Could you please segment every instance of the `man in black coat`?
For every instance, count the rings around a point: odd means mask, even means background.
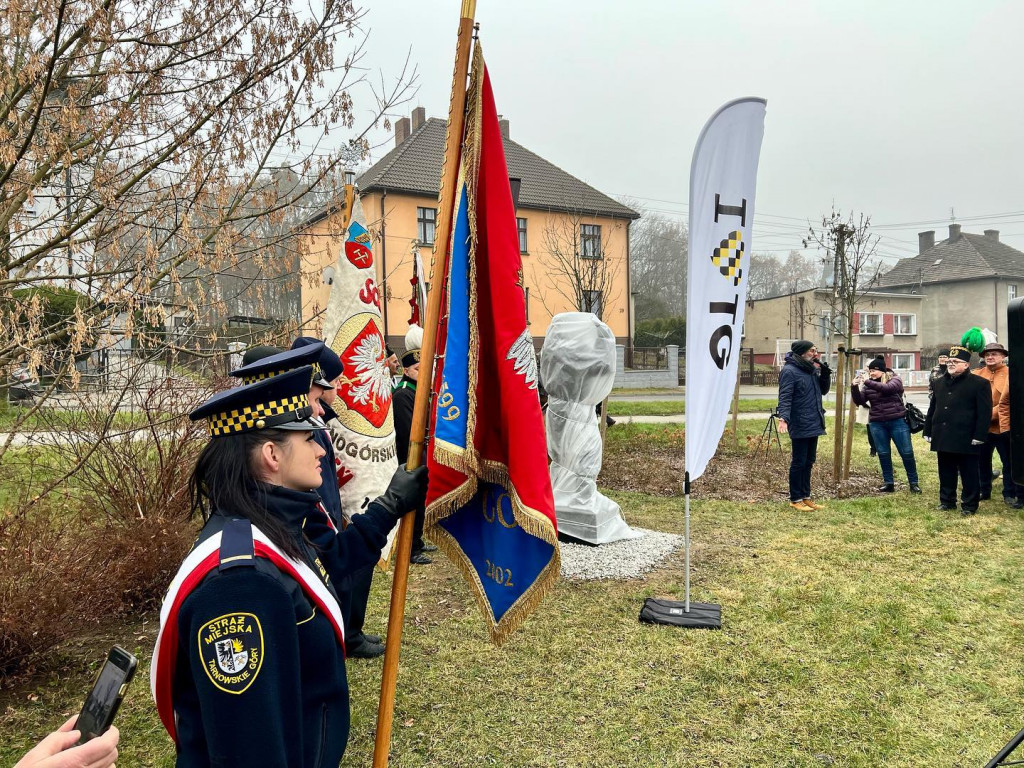
[[[409,448],[417,383],[420,364],[420,348],[407,350],[401,359],[404,375],[396,386],[392,400],[395,428],[396,452],[399,464],[404,465],[407,461]],[[410,563],[422,565],[430,564],[432,560],[426,553],[438,549],[434,545],[426,543],[423,538],[424,516],[425,510],[421,507],[416,510],[414,521],[413,540]]]
[[[940,485],[940,510],[955,510],[958,473],[962,484],[961,515],[968,516],[977,513],[980,494],[979,459],[980,448],[986,440],[992,409],[990,387],[982,377],[969,375],[971,352],[963,347],[955,346],[950,349],[946,374],[934,381],[934,396],[930,402],[923,433],[925,440],[930,442],[931,450],[937,453]]]

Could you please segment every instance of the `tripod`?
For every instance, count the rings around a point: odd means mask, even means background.
[[[998,768],[1002,766],[1024,765],[1024,760],[1016,760],[1008,762],[1006,760],[1011,754],[1024,740],[1024,728],[1011,738],[989,763],[986,764],[985,768]]]
[[[777,423],[778,414],[777,409],[772,409],[761,436],[761,442],[765,447],[765,455],[767,459],[769,453],[773,438],[781,453],[782,450],[781,441]]]

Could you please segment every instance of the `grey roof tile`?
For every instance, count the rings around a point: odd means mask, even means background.
[[[961,233],[958,237],[941,241],[921,254],[901,260],[888,272],[881,275],[878,288],[948,282],[967,279],[1005,277],[1024,277],[1024,253],[992,238],[984,235]]]
[[[583,182],[510,139],[504,139],[504,148],[510,176],[521,179],[519,208],[575,212],[633,219],[639,218],[640,214]],[[384,189],[434,196],[438,196],[447,122],[436,117],[426,120],[405,142],[393,149],[357,179],[360,192]]]

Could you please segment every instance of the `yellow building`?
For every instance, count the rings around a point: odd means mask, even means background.
[[[501,121],[505,153],[514,192],[519,181],[517,213],[529,328],[539,348],[552,316],[565,311],[596,311],[624,345],[632,335],[629,280],[629,226],[640,215],[508,139],[508,120]],[[414,253],[418,249],[429,281],[446,126],[445,120],[426,118],[424,108],[416,108],[410,117],[396,122],[396,147],[357,179],[367,227],[374,236],[373,249],[382,301],[384,328],[389,344],[400,351],[410,318]],[[317,319],[326,305],[330,287],[320,278],[326,268],[334,264],[341,246],[341,214],[327,210],[312,218],[303,228],[301,305],[303,322],[312,332],[320,329]]]

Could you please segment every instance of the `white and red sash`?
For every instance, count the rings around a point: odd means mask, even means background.
[[[177,745],[176,719],[172,700],[178,644],[178,613],[183,602],[208,574],[220,565],[221,532],[217,532],[196,546],[183,562],[169,587],[161,609],[159,630],[151,663],[151,689],[162,723]],[[253,555],[270,560],[280,570],[298,583],[309,600],[319,607],[331,624],[339,644],[343,650],[345,641],[343,619],[337,600],[324,583],[306,563],[293,559],[282,551],[256,526],[252,524]]]

